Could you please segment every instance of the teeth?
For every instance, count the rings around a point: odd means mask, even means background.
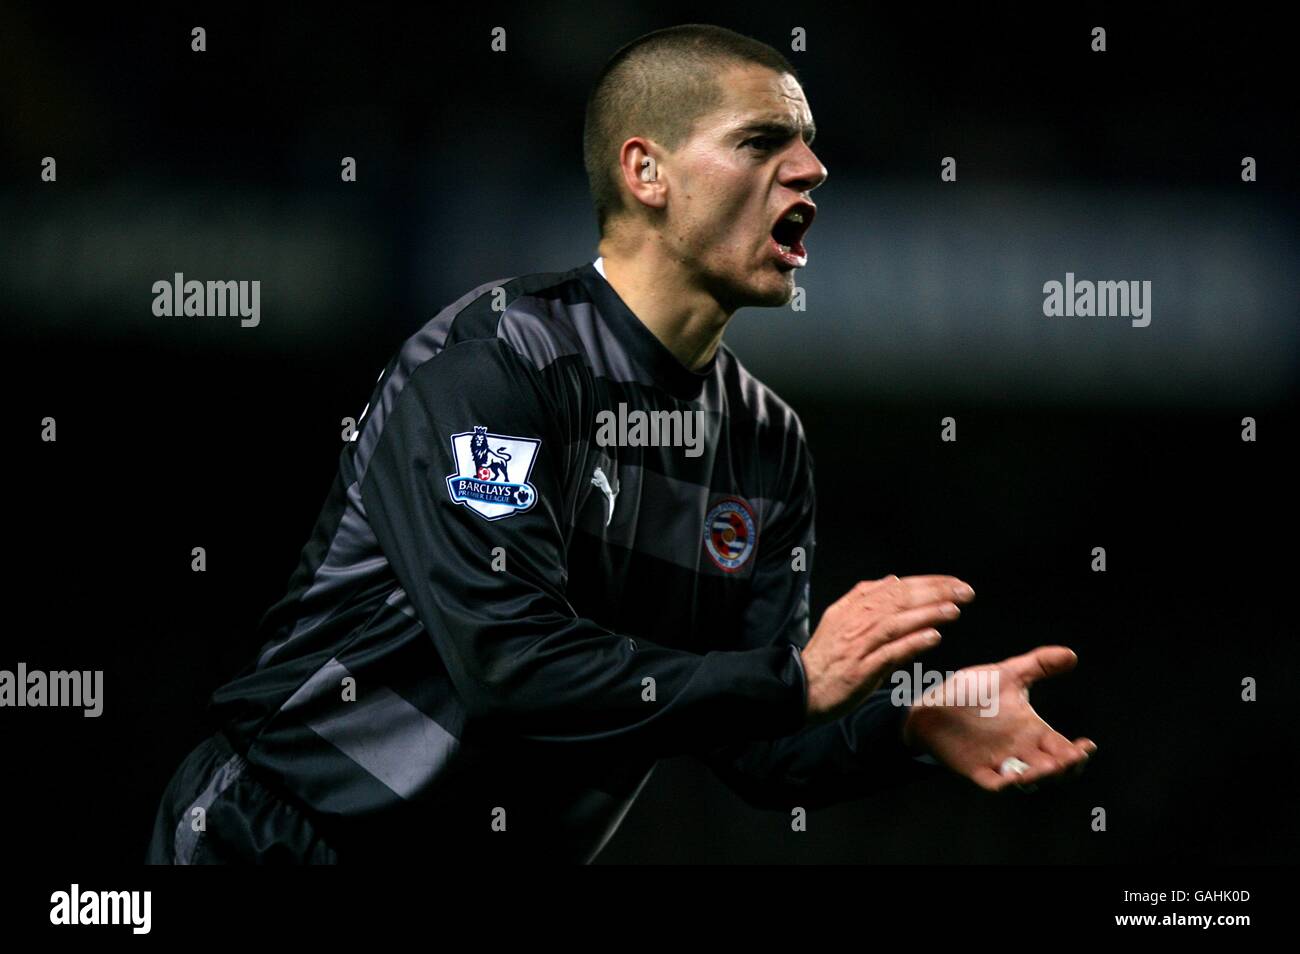
[[[787,254],[791,252],[791,246],[787,245],[783,245],[778,243],[778,247],[782,252]]]
[[[802,212],[797,210],[793,210],[785,216],[783,220],[799,224],[803,224],[804,220],[804,216]]]

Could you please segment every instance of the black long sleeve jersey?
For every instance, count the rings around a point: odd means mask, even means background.
[[[284,596],[261,619],[262,647],[254,663],[212,695],[209,713],[256,772],[313,814],[325,837],[356,857],[410,850],[591,860],[611,836],[660,757],[697,754],[750,803],[767,807],[817,806],[888,785],[918,769],[898,738],[904,713],[882,689],[840,721],[805,729],[806,685],[799,651],[809,640],[809,585],[815,542],[812,462],[797,415],[722,346],[700,371],[688,370],[635,316],[604,278],[600,260],[567,271],[486,283],[449,305],[407,340],[384,369],[340,461],[338,476]]]

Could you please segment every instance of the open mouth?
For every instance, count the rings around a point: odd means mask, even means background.
[[[816,214],[816,208],[812,203],[800,200],[789,207],[776,222],[771,231],[771,240],[778,258],[790,267],[803,267],[807,261],[807,252],[802,240],[810,227]]]

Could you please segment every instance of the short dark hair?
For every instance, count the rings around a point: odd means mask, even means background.
[[[723,92],[717,80],[718,66],[755,64],[798,77],[785,56],[767,44],[716,25],[686,24],[650,32],[621,47],[608,61],[597,78],[586,106],[583,140],[584,162],[601,235],[605,235],[607,222],[623,208],[616,158],[619,147],[629,138],[640,134],[674,150],[688,138],[697,119],[721,103]]]

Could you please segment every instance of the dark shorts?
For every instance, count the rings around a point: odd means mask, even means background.
[[[145,863],[149,864],[337,864],[337,852],[324,841],[307,813],[280,795],[253,774],[246,760],[234,750],[223,734],[218,733],[202,741],[184,759],[170,781],[160,803]]]

